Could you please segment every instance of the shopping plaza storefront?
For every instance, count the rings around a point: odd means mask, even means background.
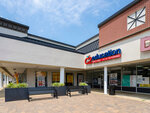
[[[13,77],[14,73],[18,73],[19,77],[19,82],[24,82],[28,83],[29,87],[48,87],[52,85],[52,83],[57,82],[66,83],[64,84],[68,86],[77,85],[83,81],[88,83],[92,88],[104,89],[104,93],[107,94],[107,90],[110,85],[116,85],[116,89],[122,91],[132,92],[139,93],[150,94],[150,18],[150,0],[134,0],[134,1],[98,25],[99,33],[82,43],[76,46],[74,46],[52,40],[41,37],[28,33],[29,27],[6,19],[0,18],[0,49],[1,53],[0,58],[0,67],[6,69],[0,72],[4,73],[7,71],[9,75]]]

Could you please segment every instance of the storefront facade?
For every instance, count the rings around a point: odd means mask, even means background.
[[[77,46],[73,46],[52,40],[30,34],[28,32],[29,27],[24,25],[20,24],[4,19],[0,19],[0,39],[1,43],[0,48],[2,54],[0,57],[0,66],[6,68],[13,75],[15,71],[19,73],[19,78],[20,82],[24,82],[28,83],[29,87],[48,87],[52,85],[52,83],[57,82],[64,83],[68,86],[77,85],[82,81],[86,82],[93,88],[104,89],[104,93],[107,94],[107,90],[109,85],[116,85],[117,90],[124,91],[150,94],[150,27],[150,13],[150,0],[135,0],[124,8],[103,22],[98,25],[99,30],[99,34],[92,37],[86,41],[82,43]]]
[[[4,87],[10,83],[8,82],[14,82],[14,78],[8,73],[5,71],[5,69],[0,68],[0,89]]]
[[[96,81],[99,86],[99,87],[103,87],[100,83],[104,84],[104,92],[107,93],[107,89],[108,85],[115,85],[117,86],[117,90],[133,92],[148,93],[149,89],[148,85],[150,84],[149,80],[150,78],[149,72],[150,50],[149,45],[150,47],[149,39],[150,33],[149,26],[150,28],[149,21],[149,17],[150,17],[149,13],[150,1],[146,0],[135,0],[130,4],[98,25],[99,29],[99,49],[95,51],[89,53],[85,55],[85,68],[93,70],[93,81],[89,84],[93,83],[92,84],[94,88]],[[99,73],[99,77],[97,77],[97,81],[94,77],[94,70],[96,69],[102,69],[102,73],[104,70],[104,78],[100,77],[101,73],[100,71]]]

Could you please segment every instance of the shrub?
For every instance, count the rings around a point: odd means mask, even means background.
[[[80,82],[79,85],[80,86],[88,86],[88,84],[84,82]]]
[[[25,83],[21,83],[17,84],[13,83],[9,83],[7,86],[7,88],[25,88],[29,86]]]
[[[65,86],[64,85],[64,83],[60,83],[56,82],[57,83],[53,83],[52,86],[57,87]]]

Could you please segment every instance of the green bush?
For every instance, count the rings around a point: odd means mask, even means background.
[[[21,83],[17,84],[13,83],[9,83],[7,86],[7,88],[27,88],[29,86],[25,83]]]
[[[52,86],[57,87],[65,86],[64,85],[64,83],[60,83],[56,82],[57,83],[53,83]]]
[[[84,82],[80,82],[79,85],[80,86],[88,86],[88,84]]]

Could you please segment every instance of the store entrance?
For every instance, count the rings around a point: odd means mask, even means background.
[[[108,87],[111,85],[115,85],[116,87],[115,86],[116,90],[121,90],[121,67],[111,67],[113,68],[108,68]]]
[[[73,86],[73,82],[74,84],[73,79],[74,81],[73,73],[66,73],[66,86]]]
[[[80,82],[84,82],[84,75],[82,73],[78,73],[77,76],[77,84],[79,87]]]
[[[103,89],[104,85],[104,73],[103,69],[98,69],[100,70],[96,70],[88,71],[86,73],[86,81],[88,84],[89,85],[92,87],[90,88]]]
[[[36,72],[35,78],[36,78],[35,86],[38,87],[47,87],[47,73],[46,72],[38,71],[40,72]]]
[[[92,82],[92,88],[98,88],[103,89],[103,78],[104,78],[102,73],[97,72],[99,73],[96,72],[94,73],[93,74],[93,82],[92,80],[93,84]]]

